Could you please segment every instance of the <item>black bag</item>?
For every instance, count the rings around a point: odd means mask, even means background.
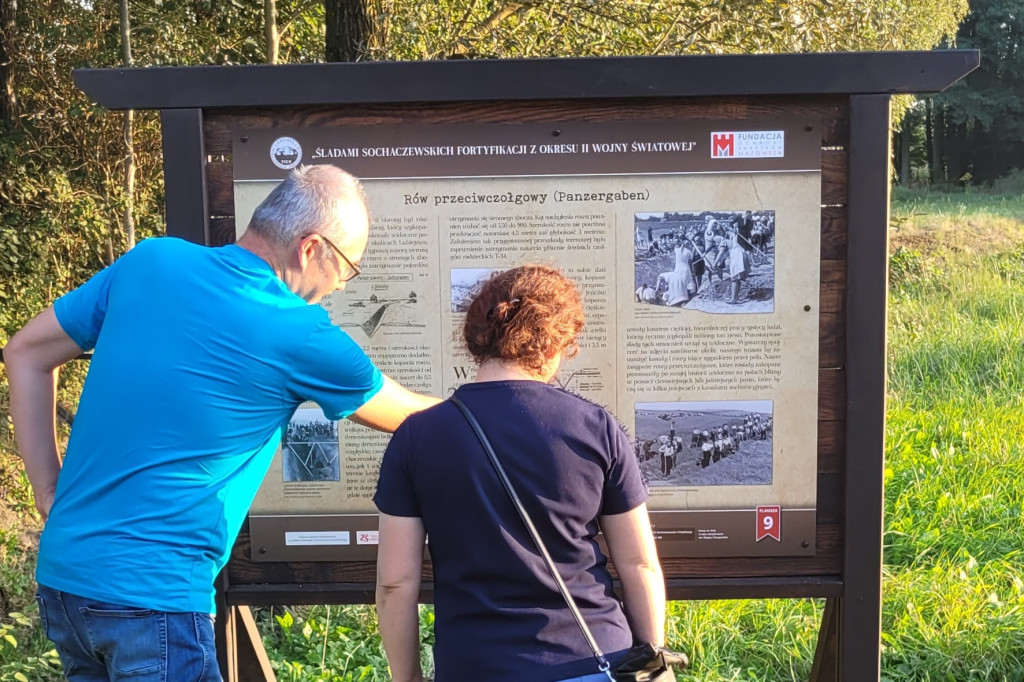
[[[547,550],[545,545],[500,463],[492,446],[475,417],[459,399],[453,396],[449,399],[463,414],[476,434],[511,500],[533,540],[560,592],[598,662],[599,670],[616,682],[676,682],[672,667],[685,668],[689,662],[686,654],[654,646],[649,643],[635,644],[612,669],[593,637]]]
[[[675,682],[675,674],[671,671],[673,667],[682,669],[688,666],[688,657],[683,653],[657,647],[649,643],[635,645],[618,661],[611,671],[617,682]]]

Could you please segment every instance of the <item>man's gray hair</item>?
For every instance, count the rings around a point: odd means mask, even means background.
[[[256,208],[247,228],[270,242],[280,246],[286,246],[294,240],[315,233],[322,234],[341,246],[351,239],[353,226],[342,224],[340,208],[354,201],[366,209],[365,195],[362,186],[354,176],[332,165],[303,165],[292,171]]]

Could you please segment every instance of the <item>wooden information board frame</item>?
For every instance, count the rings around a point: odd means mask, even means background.
[[[821,252],[816,544],[814,556],[666,559],[663,563],[669,599],[772,598],[827,598],[812,679],[858,682],[880,678],[880,653],[883,478],[886,361],[885,354],[890,147],[890,95],[938,92],[976,68],[981,58],[977,51],[927,52],[607,58],[77,70],[74,82],[96,101],[109,109],[160,109],[163,132],[167,233],[209,246],[232,243],[234,236],[232,129],[347,125],[684,119],[746,120],[798,115],[821,120]],[[248,609],[248,605],[373,603],[374,562],[253,562],[247,529],[242,530],[221,580],[217,639],[226,680],[273,679]],[[430,565],[426,565],[422,600],[430,600]]]

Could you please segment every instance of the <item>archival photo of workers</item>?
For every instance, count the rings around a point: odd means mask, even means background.
[[[328,420],[319,407],[299,407],[289,422],[282,438],[282,452],[283,478],[284,482],[333,481],[340,481],[340,468],[338,426],[337,422]]]
[[[452,268],[451,273],[451,312],[456,313],[465,313],[473,299],[480,286],[490,278],[493,273],[502,270],[497,268]]]
[[[713,313],[770,313],[774,311],[775,268],[775,210],[739,210],[729,211],[634,213],[634,302],[639,305],[674,307]]]
[[[773,401],[719,401],[715,402],[656,402],[635,404],[635,453],[649,486],[676,486],[771,485],[773,478]]]

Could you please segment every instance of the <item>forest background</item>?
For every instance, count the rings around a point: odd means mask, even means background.
[[[926,49],[955,46],[982,48],[982,67],[944,93],[927,99],[898,98],[894,107],[893,181],[905,187],[899,226],[909,226],[922,211],[938,210],[926,190],[958,193],[961,220],[968,221],[981,193],[1011,188],[1019,200],[1024,153],[1024,2],[1017,0],[937,0],[441,0],[426,3],[407,0],[55,0],[0,0],[0,347],[31,316],[131,247],[136,240],[164,232],[159,122],[154,112],[107,112],[88,100],[71,82],[72,68],[94,67],[434,59]],[[7,383],[0,367],[0,680],[42,679],[52,673],[53,658],[24,644],[34,630],[31,609],[31,549],[39,526],[18,458],[7,413]],[[917,286],[941,269],[927,252],[907,247],[894,256],[894,273]],[[59,412],[66,419],[73,414],[86,367],[77,362],[62,373]],[[278,624],[280,642],[309,643],[315,617],[300,626]],[[711,609],[706,618],[758,619],[764,610],[727,614]],[[1011,201],[1005,208],[1019,227],[1020,205]],[[1024,670],[1018,666],[1016,675],[976,679],[1024,680]],[[999,233],[1013,242],[1016,227]],[[326,632],[322,655],[321,668],[327,660]],[[887,563],[894,557],[887,534]],[[891,679],[941,679],[909,675]],[[998,266],[1007,278],[1017,271]],[[799,661],[807,652],[788,652]]]

